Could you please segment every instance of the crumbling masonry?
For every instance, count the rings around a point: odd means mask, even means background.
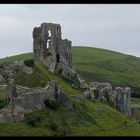
[[[77,87],[82,89],[84,93],[83,92],[83,97],[89,98],[93,101],[97,100],[110,103],[120,112],[124,114],[130,118],[130,88],[128,87],[125,88],[117,87],[115,91],[112,90],[111,84],[107,83],[92,82],[87,85],[83,79],[82,81],[80,77],[72,68],[72,58],[71,45],[71,41],[65,39],[64,41],[61,37],[61,26],[58,24],[46,23],[42,23],[40,27],[35,27],[33,31],[33,42],[34,60],[35,64],[39,62],[43,63],[51,72],[55,73],[59,73],[64,76],[72,80],[73,82],[72,86],[77,88]],[[40,109],[45,107],[44,100],[49,99],[56,99],[60,101],[63,105],[69,109],[74,109],[73,106],[74,105],[68,95],[64,92],[62,88],[58,83],[58,81],[45,81],[48,82],[45,88],[39,88],[33,89],[16,85],[15,81],[12,78],[20,71],[29,75],[34,73],[34,69],[26,66],[23,61],[16,61],[15,64],[8,65],[0,69],[0,82],[7,81],[2,79],[6,76],[10,78],[7,83],[6,88],[6,94],[7,106],[0,110],[0,122],[6,123],[7,122],[16,122],[24,119],[24,115],[35,110]]]
[[[58,83],[58,81],[48,81],[48,83],[45,88],[33,88],[24,87],[17,85],[13,79],[10,79],[6,87],[6,94],[7,106],[4,108],[0,110],[0,122],[4,123],[9,122],[15,122],[20,121],[24,119],[24,115],[30,112],[44,108],[45,108],[45,106],[44,101],[48,99],[57,99],[61,103],[68,109],[73,109],[73,104],[69,98],[65,93],[62,88]]]
[[[56,72],[56,73],[60,72],[66,68],[66,67],[72,69],[72,60],[71,45],[71,41],[67,40],[68,39],[63,40],[61,36],[61,26],[58,24],[47,23],[43,23],[42,22],[41,27],[35,27],[33,31],[33,42],[34,60],[35,62],[39,61],[44,63],[44,65],[46,65],[51,72]]]
[[[109,104],[120,112],[129,117],[131,116],[130,104],[131,90],[129,87],[116,87],[116,90],[112,90],[112,87],[110,83],[104,83],[94,82],[90,82],[89,85],[88,89],[84,92],[84,96],[88,98],[92,101],[96,100],[97,99],[101,101],[105,102]]]
[[[33,44],[34,58],[34,62],[42,62],[48,69],[50,71],[54,73],[58,73],[62,75],[67,78],[68,78],[74,82],[76,86],[84,88],[88,87],[87,86],[87,84],[83,81],[85,80],[81,80],[79,75],[73,70],[72,65],[72,58],[71,45],[71,41],[70,41],[66,39],[63,40],[61,36],[61,27],[59,24],[47,23],[42,23],[40,27],[35,27],[33,30]]]
[[[125,88],[116,88],[116,93],[118,94],[113,94],[111,85],[107,83],[98,83],[94,82],[93,87],[88,86],[83,79],[82,81],[80,77],[72,68],[72,58],[71,45],[71,41],[67,40],[68,39],[62,40],[61,35],[61,26],[58,24],[46,23],[42,23],[40,27],[35,27],[33,31],[33,40],[34,60],[36,62],[41,62],[52,72],[56,73],[60,73],[64,76],[70,79],[82,89],[85,90],[85,95],[88,96],[90,95],[94,101],[95,96],[99,96],[97,97],[100,101],[101,100],[112,102],[112,103],[117,110],[123,113],[127,116],[130,116],[130,91],[128,91],[128,88],[124,89]],[[95,90],[98,95],[94,95]]]

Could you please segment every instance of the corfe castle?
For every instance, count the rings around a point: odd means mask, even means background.
[[[72,59],[71,45],[71,41],[65,39],[63,40],[61,36],[61,27],[59,24],[47,23],[42,23],[40,27],[35,27],[33,30],[33,42],[34,64],[42,63],[47,69],[53,73],[57,73],[69,79],[73,82],[72,87],[81,89],[84,92],[82,97],[77,96],[76,98],[88,98],[91,102],[95,102],[97,100],[108,103],[110,105],[115,108],[120,112],[129,117],[130,117],[130,87],[118,87],[114,90],[112,90],[112,86],[108,83],[93,82],[86,84],[84,80],[81,80],[80,76],[73,70]],[[26,66],[23,61],[17,61],[13,64],[0,68],[0,76],[4,79],[0,82],[6,83],[5,91],[7,104],[4,108],[0,110],[0,122],[6,123],[7,122],[16,122],[24,119],[25,114],[45,107],[44,100],[49,99],[56,99],[60,101],[66,108],[70,110],[74,109],[74,105],[69,96],[64,91],[60,84],[56,80],[50,81],[46,81],[46,85],[45,88],[32,88],[24,87],[20,85],[16,85],[14,78],[14,74],[15,75],[20,71],[25,74],[29,75],[34,73],[35,69],[30,67]],[[9,80],[5,82],[5,76]]]
[[[40,61],[44,63],[49,69],[52,72],[58,72],[61,68],[68,69],[72,69],[72,60],[71,45],[71,41],[67,40],[68,39],[62,40],[61,35],[61,26],[58,24],[47,23],[43,23],[42,22],[41,27],[35,27],[33,31],[33,37],[34,41],[33,41],[34,59],[36,61]]]

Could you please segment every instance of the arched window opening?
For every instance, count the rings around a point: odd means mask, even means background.
[[[47,45],[46,46],[48,50],[49,47],[49,42],[47,40]]]
[[[51,37],[51,30],[48,30],[48,37]]]
[[[49,49],[50,43],[50,39],[48,39],[46,43],[46,48]]]
[[[61,62],[60,61],[60,57],[58,53],[57,55],[57,63]]]

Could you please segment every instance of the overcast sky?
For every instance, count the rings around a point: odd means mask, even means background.
[[[33,47],[32,42],[33,42],[32,35],[33,28],[36,26],[37,28],[43,22],[48,22],[57,23],[61,25],[62,31],[62,38],[66,38],[72,41],[72,45],[74,46],[78,45],[95,47],[108,49],[128,54],[134,55],[140,58],[140,4],[79,4],[21,4],[15,4],[17,5],[11,4],[0,4],[0,58],[4,57],[32,51]]]

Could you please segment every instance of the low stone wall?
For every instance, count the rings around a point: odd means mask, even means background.
[[[65,65],[66,64],[61,63],[57,63],[56,66],[55,73],[59,73],[65,77],[71,79],[71,80],[76,78],[77,73]]]
[[[56,66],[55,73],[59,73],[63,76],[69,79],[73,82],[73,86],[79,88],[83,89],[87,89],[88,87],[88,86],[85,82],[85,81],[81,79],[79,74],[78,74],[73,70],[62,63],[58,63]]]
[[[57,99],[68,109],[73,109],[73,104],[66,94],[65,94],[63,90],[59,85],[57,81],[50,81],[48,85],[44,88],[40,88],[34,89],[29,88],[20,86],[16,86],[15,81],[11,79],[8,83],[6,87],[6,91],[7,103],[8,105],[4,108],[0,110],[0,122],[4,123],[9,122],[16,122],[24,119],[24,114],[40,109],[45,107],[44,100],[51,99]]]
[[[32,67],[29,67],[24,64],[24,61],[15,61],[15,62],[11,64],[7,64],[3,65],[0,69],[0,84],[6,84],[6,83],[8,79],[8,78],[12,78],[20,71],[23,73],[28,75],[33,74],[34,70]]]
[[[84,95],[88,98],[92,100],[97,99],[103,102],[107,102],[107,103],[115,108],[120,112],[129,117],[131,116],[130,101],[130,96],[131,98],[130,92],[130,88],[128,87],[117,87],[115,91],[112,90],[112,87],[110,83],[103,83],[95,82],[91,82],[90,84],[89,82],[89,87],[85,90]]]

